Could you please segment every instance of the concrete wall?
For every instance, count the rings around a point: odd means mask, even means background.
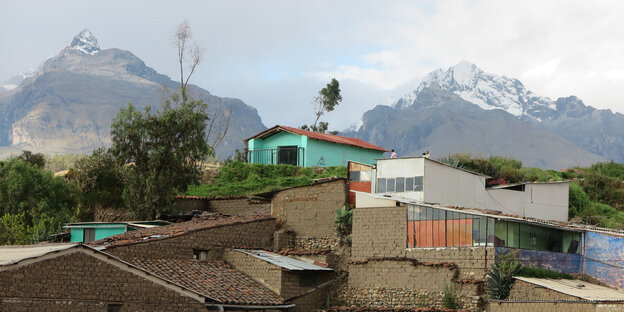
[[[272,248],[273,234],[276,228],[276,222],[273,218],[268,220],[224,226],[195,231],[185,234],[162,239],[153,239],[145,242],[111,247],[103,251],[124,259],[138,258],[155,259],[162,259],[166,258],[179,259],[193,259],[193,249],[209,249],[216,246],[226,247],[239,246],[244,246],[250,248],[268,249]]]
[[[81,252],[76,252],[12,269],[0,271],[0,311],[107,311],[108,304],[123,304],[122,311],[206,311],[202,303],[181,295],[164,287]]]
[[[426,160],[425,165],[424,180],[423,184],[424,188],[424,196],[423,201],[427,203],[437,203],[443,205],[477,208],[485,208],[485,177],[466,172],[434,161]]]
[[[346,166],[349,160],[370,164],[375,164],[375,159],[382,158],[384,153],[383,151],[373,150],[361,148],[349,145],[335,143],[319,140],[309,138],[305,152],[305,166],[308,167],[318,166],[322,167],[331,166]]]
[[[485,190],[489,194],[486,197],[486,209],[501,211],[504,213],[518,215],[524,217],[530,217],[545,220],[552,220],[568,222],[569,183],[527,183],[524,191],[517,191],[505,189],[497,189]]]
[[[585,248],[584,269],[585,273],[590,275],[609,285],[620,289],[624,289],[624,237],[594,232],[585,232]]]
[[[279,220],[283,228],[291,230],[297,233],[298,239],[305,238],[317,238],[321,237],[330,238],[336,237],[336,233],[334,227],[334,222],[336,214],[336,209],[340,209],[347,204],[347,197],[346,180],[339,180],[307,186],[288,189],[279,192],[274,195],[271,204],[271,215]],[[330,246],[319,246],[318,248],[332,247]]]
[[[374,171],[373,192],[375,192],[377,179],[384,178],[409,177],[424,176],[425,168],[424,169],[425,158],[399,158],[397,159],[381,159],[377,161],[377,169]],[[389,194],[394,194],[422,201],[424,200],[423,193],[422,191],[406,192],[394,193],[390,192]],[[427,189],[425,185],[423,189]]]

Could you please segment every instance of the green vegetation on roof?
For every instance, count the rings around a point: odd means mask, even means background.
[[[306,168],[289,165],[283,165],[250,164],[239,162],[231,162],[219,168],[217,173],[213,180],[209,183],[192,186],[185,192],[185,195],[194,196],[224,196],[249,195],[291,187],[306,185],[313,183],[314,179],[334,177],[346,177],[347,171],[345,166],[320,168]]]

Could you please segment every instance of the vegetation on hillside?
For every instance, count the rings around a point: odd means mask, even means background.
[[[32,244],[47,239],[49,235],[60,232],[64,224],[71,221],[76,211],[80,197],[80,192],[75,183],[67,182],[60,177],[55,177],[51,171],[44,169],[45,164],[43,155],[24,152],[19,156],[0,162],[0,244]]]
[[[183,194],[191,196],[225,196],[248,195],[290,187],[312,184],[314,179],[333,177],[346,177],[347,171],[346,167],[306,168],[283,164],[279,165],[250,164],[235,161],[226,164],[218,169],[218,172],[210,184],[203,184],[192,186]]]
[[[570,180],[569,207],[569,218],[584,223],[611,228],[624,229],[624,165],[613,162],[597,163],[587,168],[576,167],[561,171],[545,170],[537,168],[523,167],[520,161],[506,157],[494,156],[487,158],[475,156],[468,154],[453,154],[437,160],[455,166],[488,175],[502,183],[533,182],[541,182]]]

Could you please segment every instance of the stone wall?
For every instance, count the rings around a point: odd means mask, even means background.
[[[519,280],[515,280],[514,284],[509,295],[508,300],[571,300],[576,301],[581,300],[581,298],[572,296],[543,287],[533,284],[529,283]]]
[[[277,218],[285,228],[295,231],[299,237],[331,237],[335,235],[334,224],[336,213],[336,209],[342,208],[347,202],[347,196],[346,181],[343,179],[307,186],[287,189],[276,193],[273,197],[271,204],[271,213],[273,217]]]
[[[193,249],[207,250],[214,246],[231,247],[239,247],[269,249],[273,247],[273,234],[276,228],[276,221],[272,219],[247,223],[221,226],[187,233],[177,236],[159,239],[152,239],[145,242],[135,243],[124,245],[110,247],[104,251],[123,259],[139,258],[154,259],[172,258],[175,259],[193,259]]]
[[[618,303],[608,304],[585,302],[512,302],[498,301],[489,303],[487,311],[492,312],[536,312],[540,311],[559,312],[605,312],[624,311],[624,306]]]
[[[0,271],[0,311],[107,311],[108,304],[123,304],[122,311],[205,311],[203,304],[162,286],[79,251],[12,269]]]

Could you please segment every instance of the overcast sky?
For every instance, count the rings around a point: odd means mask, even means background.
[[[19,0],[0,3],[0,82],[37,66],[69,44],[74,35],[86,27],[95,34],[102,49],[115,47],[131,51],[149,66],[176,79],[176,60],[171,37],[177,25],[188,19],[196,41],[206,49],[204,60],[192,82],[216,95],[239,98],[256,108],[267,126],[278,124],[297,126],[313,121],[312,98],[334,76],[340,81],[344,100],[337,110],[326,115],[332,129],[342,130],[358,120],[364,111],[414,89],[425,74],[437,68],[448,68],[463,60],[473,62],[487,72],[518,78],[533,92],[553,98],[575,95],[591,106],[624,112],[624,102],[621,95],[624,84],[624,2],[620,1],[326,1],[126,1],[29,1]]]

